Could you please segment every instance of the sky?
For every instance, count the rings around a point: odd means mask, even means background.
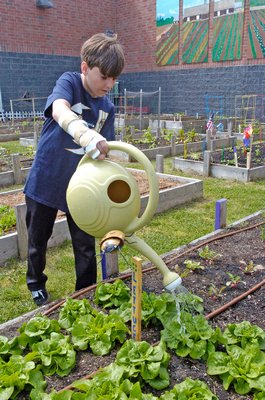
[[[157,17],[164,17],[162,18],[174,17],[174,19],[178,19],[179,17],[179,0],[157,0]],[[204,0],[183,0],[183,6],[185,7],[189,7],[196,6],[202,4],[204,4]]]

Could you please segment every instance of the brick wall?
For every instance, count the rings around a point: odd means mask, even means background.
[[[88,37],[97,32],[109,29],[115,29],[115,0],[68,0],[53,0],[54,8],[47,9],[43,9],[36,7],[36,0],[9,0],[0,2],[1,28],[1,51],[10,52],[31,53],[57,55],[72,56],[78,56],[82,44]]]

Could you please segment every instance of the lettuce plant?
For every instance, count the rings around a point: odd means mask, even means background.
[[[162,340],[157,346],[153,346],[144,341],[138,342],[130,339],[126,341],[117,354],[115,362],[118,365],[124,367],[124,378],[129,378],[134,381],[143,381],[152,387],[158,390],[163,389],[169,385],[169,375],[167,369],[170,357],[166,350],[166,346]]]
[[[248,321],[244,321],[238,324],[228,324],[226,328],[223,333],[224,342],[228,345],[235,344],[240,345],[243,349],[249,344],[254,344],[258,345],[260,349],[265,350],[265,333],[262,328],[252,324]]]
[[[129,330],[122,319],[117,315],[112,314],[108,315],[101,312],[97,312],[96,316],[90,315],[83,316],[76,320],[71,329],[72,341],[76,350],[86,350],[89,345],[94,355],[105,355],[109,353],[114,346],[117,339],[121,344],[126,340],[126,336],[129,332]]]
[[[25,389],[29,390],[33,388],[37,388],[38,390],[42,391],[46,388],[46,383],[41,372],[34,362],[28,360],[24,357],[20,355],[12,355],[8,361],[9,362],[0,361],[0,400],[12,399],[16,399],[18,394]]]
[[[223,382],[224,389],[227,391],[232,384],[236,392],[243,395],[248,393],[252,390],[256,390],[260,391],[264,390],[265,384],[265,354],[255,345],[248,345],[243,349],[236,345],[227,346],[227,353],[218,351],[210,354],[207,361],[207,371],[209,375],[219,375]]]
[[[39,342],[47,338],[49,338],[51,333],[55,332],[60,333],[60,327],[58,321],[54,319],[50,319],[46,316],[37,316],[32,318],[27,322],[23,323],[19,330],[20,334],[18,337],[18,343],[22,348],[31,347],[35,343]]]
[[[162,400],[186,400],[190,399],[195,400],[218,400],[218,398],[212,393],[207,385],[203,382],[199,380],[194,380],[190,378],[186,378],[182,383],[176,384],[172,390],[162,395],[159,399]]]
[[[68,298],[61,308],[60,311],[58,321],[60,325],[63,329],[70,329],[77,318],[80,318],[80,316],[92,314],[93,313],[93,309],[91,305],[87,299],[84,299],[80,300],[76,299]]]
[[[130,298],[130,290],[128,286],[120,279],[116,279],[113,283],[108,283],[100,282],[97,286],[95,293],[94,299],[95,303],[104,307],[105,308],[119,307],[123,304],[129,302]]]
[[[33,344],[32,348],[32,352],[27,354],[27,360],[33,360],[41,364],[41,369],[45,375],[54,375],[55,373],[61,376],[67,376],[71,371],[75,365],[76,361],[76,353],[70,341],[70,337],[64,335],[60,333],[52,332],[49,338],[43,340],[43,341]]]
[[[209,324],[203,315],[193,315],[186,312],[181,312],[180,316],[175,316],[164,328],[161,332],[161,337],[165,342],[169,348],[175,350],[176,354],[182,357],[189,356],[194,359],[205,359],[210,351],[213,351],[214,347],[213,343],[215,340],[210,341],[214,336],[214,331]]]

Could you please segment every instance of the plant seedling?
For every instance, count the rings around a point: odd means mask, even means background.
[[[245,274],[250,275],[254,273],[255,272],[255,268],[254,264],[252,260],[248,263],[244,262],[246,261],[241,260],[240,263],[240,268],[244,273]]]
[[[175,268],[176,272],[183,278],[187,276],[192,272],[197,269],[201,269],[203,270],[206,268],[198,262],[190,260],[185,260],[184,263],[186,267],[182,273],[179,265],[176,265]]]
[[[199,256],[205,260],[212,262],[221,255],[217,253],[209,248],[209,246],[207,245],[199,251]]]
[[[217,288],[215,284],[212,283],[208,290],[208,293],[209,295],[214,301],[217,300],[217,299],[222,297],[222,295],[223,291],[227,288],[224,286],[220,287],[222,288]]]
[[[241,281],[242,283],[241,277],[237,275],[235,275],[231,273],[228,272],[226,273],[230,280],[226,282],[226,286],[233,288],[235,288]]]
[[[185,260],[184,263],[187,269],[191,270],[192,271],[197,270],[195,269],[200,269],[204,270],[205,268],[204,266],[199,263],[201,262],[198,262],[190,260]]]

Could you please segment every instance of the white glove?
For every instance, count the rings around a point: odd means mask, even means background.
[[[101,151],[96,147],[99,142],[105,142],[106,144],[106,139],[96,131],[92,129],[88,128],[87,123],[83,120],[79,118],[76,114],[70,111],[60,116],[58,123],[63,129],[73,137],[75,142],[79,145],[84,148],[85,153],[94,159],[100,157]],[[102,144],[102,154],[106,154],[106,148],[103,143]]]

